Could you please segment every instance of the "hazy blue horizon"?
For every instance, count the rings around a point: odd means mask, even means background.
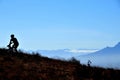
[[[19,49],[30,50],[43,50],[62,49],[101,49],[107,46],[113,46],[119,42],[120,40],[119,33],[120,35],[120,28],[119,24],[120,20],[120,1],[118,0],[0,0],[0,47],[7,47],[5,46],[9,43],[10,35],[11,34],[15,34],[16,38],[18,39],[20,44]]]

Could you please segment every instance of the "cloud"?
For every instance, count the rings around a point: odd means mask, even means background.
[[[83,50],[77,49],[70,49],[72,50],[67,50],[67,52],[78,53],[92,53],[97,51],[99,50],[93,50],[87,49]]]

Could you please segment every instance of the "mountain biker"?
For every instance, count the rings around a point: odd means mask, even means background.
[[[87,65],[88,63],[88,67],[90,67],[92,62],[89,60],[88,61]]]
[[[14,34],[11,34],[11,37],[8,47],[13,49],[11,50],[17,52],[17,47],[19,46],[19,42],[18,41],[14,36]]]

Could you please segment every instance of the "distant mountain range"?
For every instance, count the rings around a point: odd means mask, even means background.
[[[98,51],[91,54],[89,55],[108,55],[106,56],[115,55],[120,55],[120,41],[118,44],[113,47],[109,47],[103,48],[103,49]]]
[[[118,44],[113,47],[107,47],[100,50],[92,49],[73,49],[75,50],[71,49],[67,49],[51,50],[40,50],[36,51],[39,52],[42,56],[46,56],[52,58],[68,59],[72,57],[75,57],[78,61],[79,59],[81,63],[86,64],[87,64],[87,61],[90,60],[92,61],[92,65],[108,67],[120,68],[120,41]]]
[[[82,60],[85,64],[85,60],[87,64],[87,60],[91,60],[93,63],[93,65],[97,65],[107,67],[115,67],[120,68],[120,41],[118,44],[113,47],[107,47],[93,53],[88,54],[88,55],[81,56],[75,57],[80,60]]]
[[[89,54],[89,53],[97,51],[98,50],[92,49],[59,49],[57,50],[38,50],[37,53],[38,51],[41,55],[46,56],[52,58],[62,58],[67,59],[73,57],[77,57],[77,56]]]

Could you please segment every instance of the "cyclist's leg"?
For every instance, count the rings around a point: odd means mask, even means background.
[[[14,51],[17,52],[18,52],[17,49],[18,45],[14,45]]]

